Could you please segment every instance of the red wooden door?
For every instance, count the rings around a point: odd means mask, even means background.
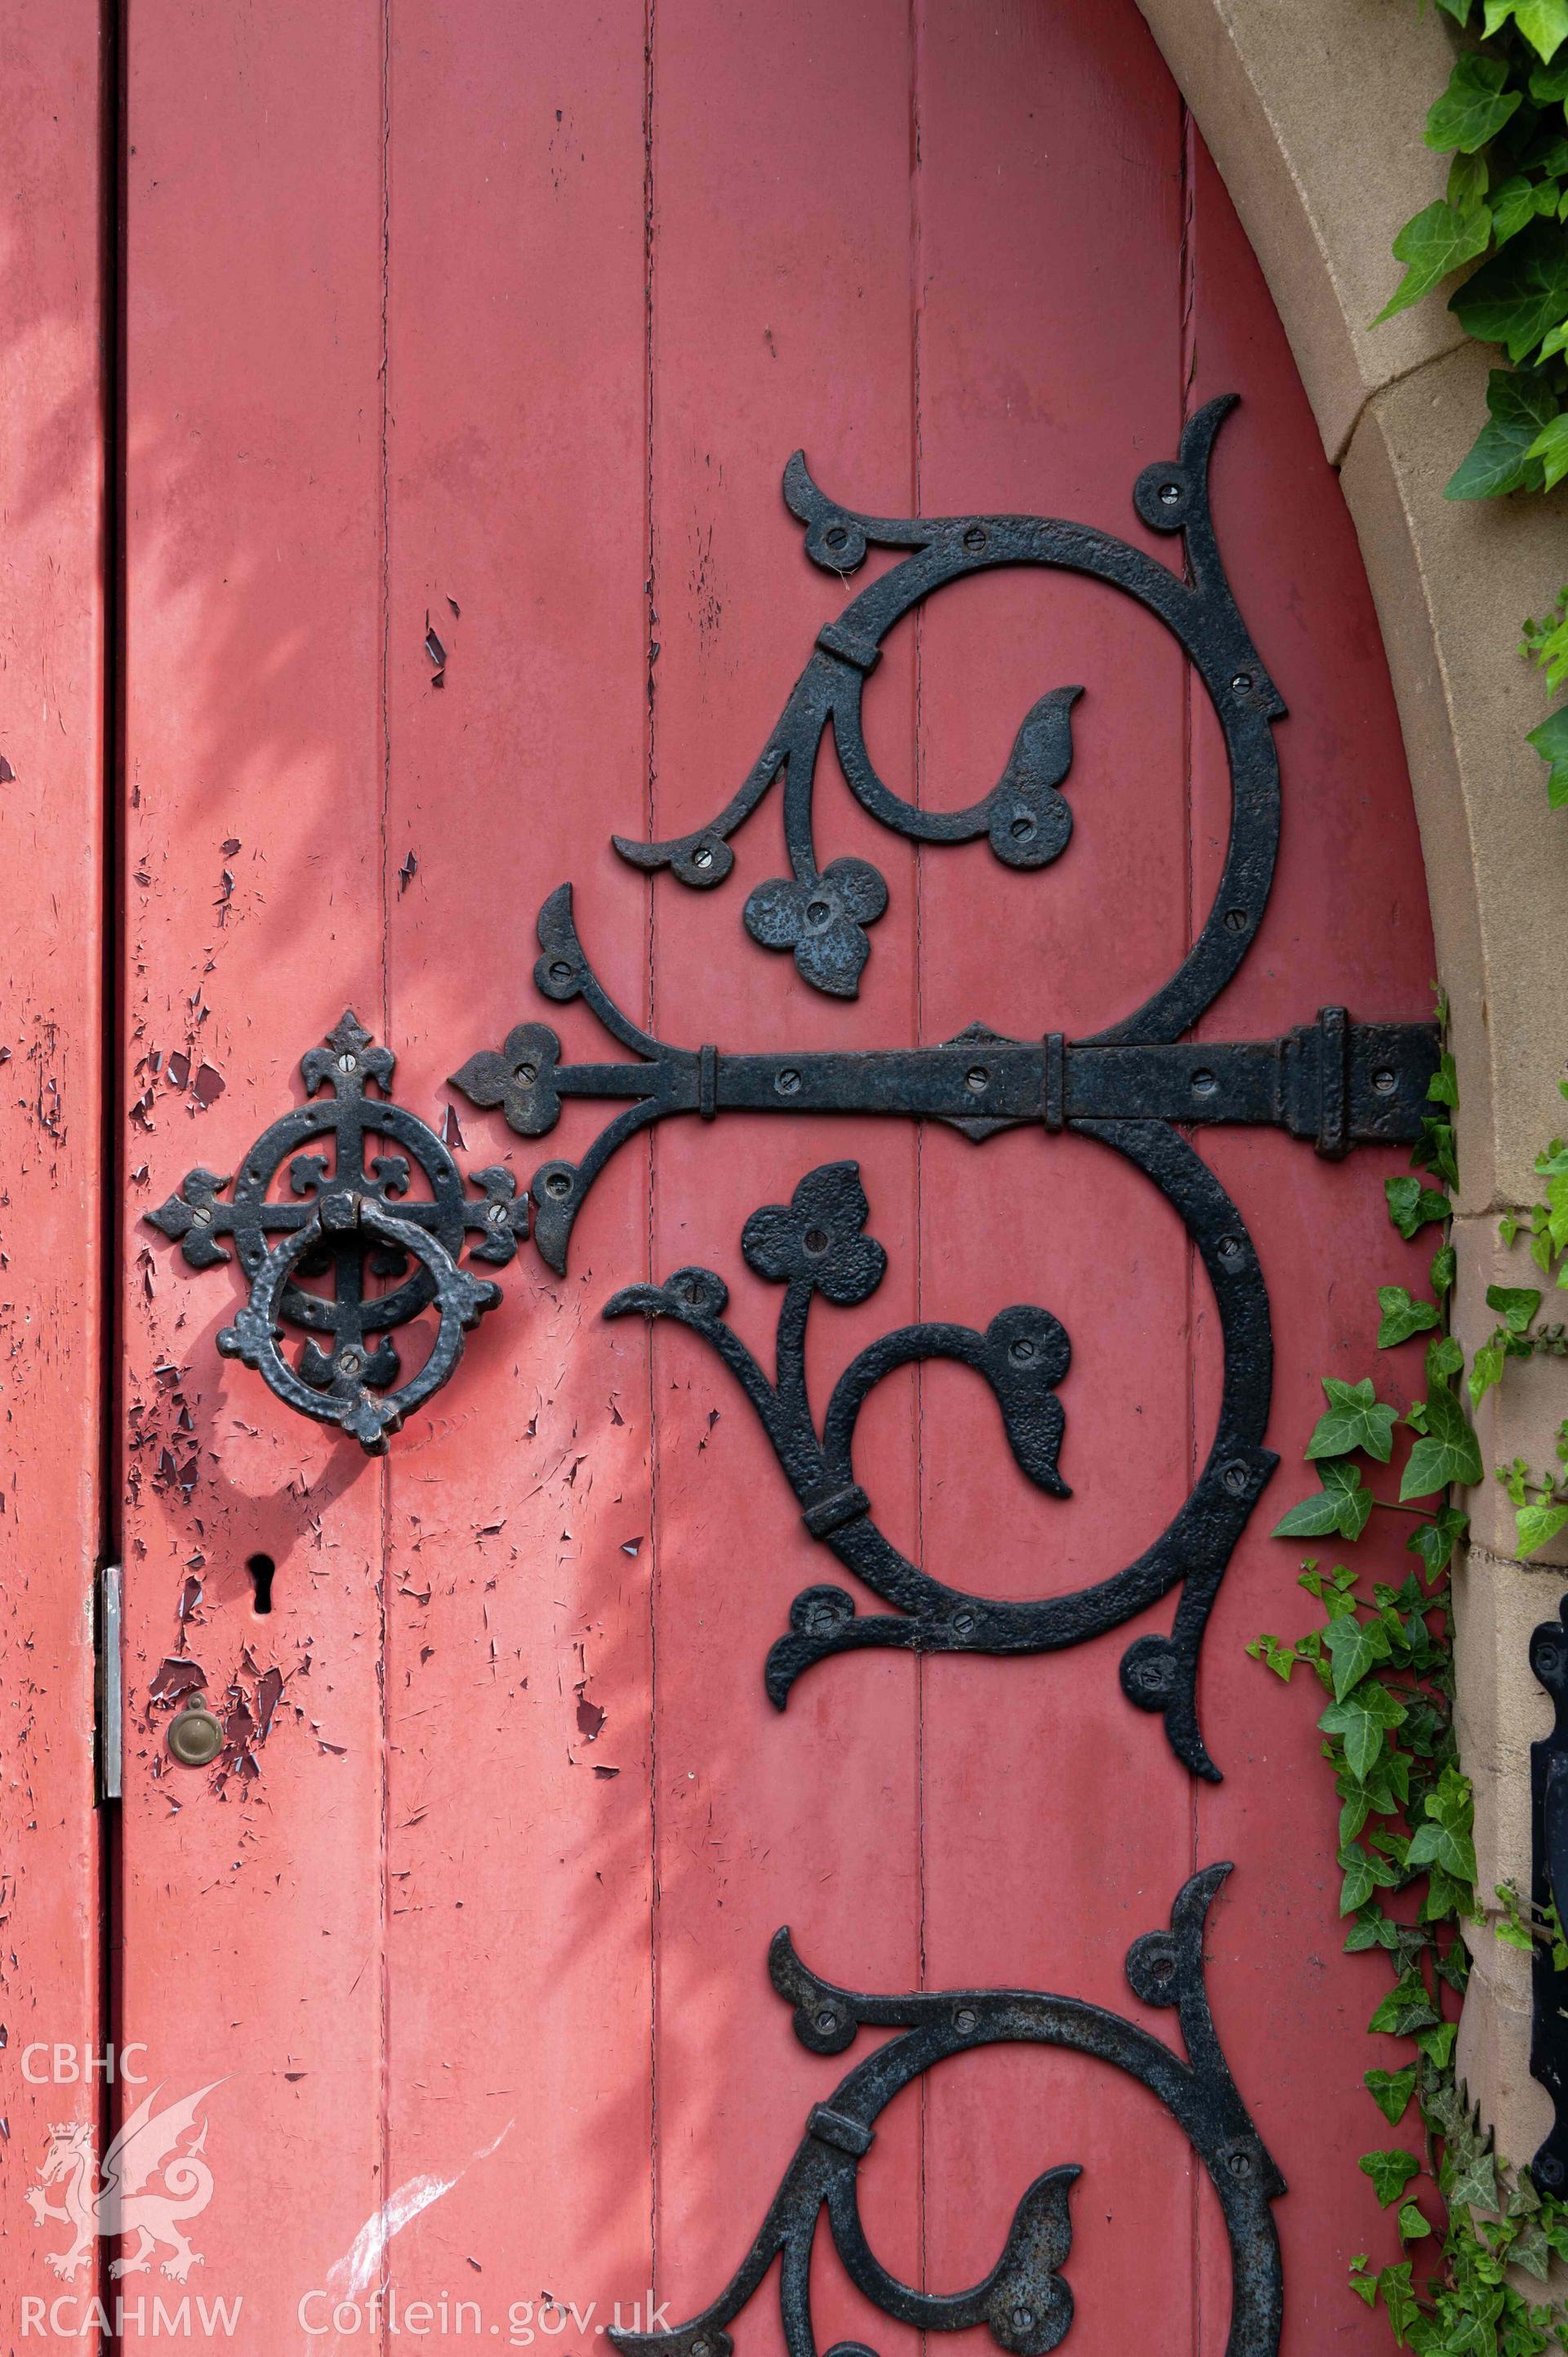
[[[982,1023],[1015,1040],[1083,1040],[1150,996],[1204,934],[1232,827],[1221,729],[1183,647],[1144,604],[1082,573],[985,568],[895,629],[865,693],[867,743],[883,779],[924,812],[983,796],[1007,763],[1022,716],[1081,683],[1071,710],[1073,835],[1044,868],[879,826],[824,752],[817,842],[829,858],[873,862],[887,880],[854,1000],[757,943],[746,897],[784,870],[780,789],[735,839],[736,874],[713,895],[611,847],[700,828],[769,739],[817,635],[855,584],[810,562],[779,490],[785,460],[864,515],[1056,515],[1179,570],[1180,549],[1134,511],[1133,484],[1215,394],[1242,400],[1218,443],[1211,499],[1225,565],[1253,640],[1290,712],[1276,879],[1256,940],[1196,1036],[1273,1039],[1323,1006],[1413,1023],[1431,968],[1416,835],[1374,616],[1335,484],[1261,278],[1193,127],[1129,0],[224,6],[142,0],[125,16],[120,1458],[129,1716],[113,1918],[113,2038],[144,2048],[150,2117],[206,2123],[182,2244],[102,2287],[124,2347],[151,2347],[188,2296],[197,2336],[257,2356],[391,2343],[397,2332],[590,2355],[606,2333],[706,2309],[740,2264],[816,2105],[869,2049],[816,2055],[767,1974],[784,1922],[810,1965],[841,1988],[1054,1992],[1103,2007],[1181,2050],[1176,2018],[1128,1987],[1130,1943],[1168,1921],[1188,1876],[1231,1860],[1201,1943],[1219,2043],[1260,2139],[1292,2190],[1275,2212],[1289,2357],[1374,2347],[1380,2330],[1344,2289],[1346,2256],[1382,2231],[1355,2168],[1369,1972],[1337,1943],[1334,1821],[1316,1740],[1241,1648],[1280,1623],[1294,1561],[1256,1512],[1236,1547],[1205,1641],[1198,1697],[1213,1784],[1132,1704],[1117,1674],[1128,1641],[1172,1628],[1173,1599],[1067,1651],[929,1653],[897,1645],[839,1652],[805,1674],[782,1713],[763,1683],[767,1653],[806,1588],[843,1577],[805,1524],[756,1415],[699,1333],[600,1315],[612,1294],[686,1265],[722,1273],[731,1320],[771,1373],[777,1290],[741,1252],[746,1222],[819,1167],[853,1159],[887,1272],[875,1294],[849,1275],[812,1313],[806,1369],[819,1413],[854,1355],[911,1320],[983,1331],[1009,1304],[1038,1305],[1070,1337],[1059,1463],[1070,1497],[1030,1486],[984,1383],[950,1358],[895,1369],[870,1394],[853,1472],[890,1544],[950,1587],[1005,1600],[1065,1596],[1134,1561],[1179,1511],[1209,1453],[1221,1383],[1215,1296],[1176,1211],[1124,1155],[1037,1121],[977,1145],[940,1121],[727,1110],[636,1137],[605,1169],[577,1220],[564,1275],[532,1243],[447,1385],[410,1416],[383,1456],[292,1412],[240,1361],[218,1356],[246,1292],[242,1271],[199,1275],[143,1222],[190,1169],[243,1171],[253,1140],[305,1098],[301,1062],[349,1007],[398,1060],[391,1087],[466,1170],[499,1166],[523,1189],[548,1154],[580,1157],[607,1115],[569,1103],[547,1144],[447,1079],[520,1022],[550,1022],[577,1062],[608,1052],[584,1005],[551,1005],[533,981],[540,906],[572,886],[580,937],[607,991],[658,1039],[731,1054],[906,1047]],[[896,2095],[859,2172],[871,2244],[893,2274],[929,2293],[976,2283],[1026,2185],[1079,2168],[1060,2268],[1076,2305],[1070,2348],[1212,2355],[1228,2345],[1233,2266],[1211,2158],[1128,2069],[1047,2044],[993,2044],[945,2062]],[[1337,1166],[1266,1125],[1198,1132],[1197,1152],[1244,1211],[1273,1300],[1278,1363],[1270,1436],[1294,1454],[1319,1370],[1359,1373],[1388,1149]],[[832,2255],[812,2263],[819,2345],[913,2350],[919,2323],[882,2312]],[[225,1723],[216,1764],[182,1768],[168,1729],[199,1689]],[[738,2329],[753,2350],[783,2346],[776,2306],[760,2296]],[[59,2294],[32,2238],[26,2289]]]

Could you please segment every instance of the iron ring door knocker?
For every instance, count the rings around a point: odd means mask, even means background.
[[[857,2175],[881,2111],[909,2083],[949,2058],[1003,2042],[1050,2044],[1101,2061],[1141,2082],[1178,2122],[1208,2171],[1223,2212],[1231,2261],[1231,2311],[1225,2357],[1277,2357],[1283,2317],[1283,2269],[1271,2205],[1287,2188],[1242,2103],[1215,2032],[1204,1981],[1203,1930],[1210,1904],[1231,1867],[1219,1863],[1189,1879],[1174,1902],[1170,1928],[1135,1940],[1124,1964],[1133,1994],[1149,2007],[1176,2007],[1187,2059],[1138,2024],[1079,1998],[1020,1990],[958,1990],[882,1996],[847,1991],[820,1978],[799,1959],[786,1929],[775,1934],[768,1962],[774,1988],[792,2007],[795,2036],[815,2054],[843,2053],[864,2027],[900,2030],[854,2068],[809,2115],[805,2133],[747,2255],[724,2292],[697,2316],[663,2332],[642,2333],[614,2328],[608,2336],[626,2357],[734,2357],[729,2327],[780,2256],[779,2303],[789,2357],[817,2357],[811,2294],[811,2249],[822,2212],[850,2280],[886,2315],[922,2330],[952,2331],[984,2323],[997,2345],[1019,2357],[1043,2357],[1060,2344],[1074,2318],[1074,2297],[1063,2273],[1071,2253],[1070,2194],[1082,2169],[1069,2162],[1036,2177],[1019,2201],[999,2261],[977,2286],[952,2295],[923,2293],[892,2276],[872,2253],[858,2211]],[[827,2357],[873,2357],[859,2343],[839,2343]]]
[[[301,1106],[271,1125],[245,1156],[237,1182],[198,1167],[187,1175],[178,1192],[147,1217],[199,1271],[231,1260],[221,1238],[231,1237],[251,1286],[250,1299],[218,1337],[218,1351],[254,1367],[284,1404],[318,1421],[338,1425],[370,1451],[380,1451],[406,1415],[449,1379],[462,1355],[466,1332],[501,1299],[499,1286],[458,1267],[457,1255],[474,1233],[473,1258],[497,1266],[508,1263],[527,1231],[528,1206],[510,1172],[498,1166],[474,1174],[483,1200],[473,1202],[446,1145],[421,1118],[387,1097],[396,1060],[349,1013],[300,1066],[308,1096],[329,1085],[332,1095]],[[438,1326],[424,1361],[405,1383],[391,1333],[435,1304]],[[327,1350],[309,1340],[296,1367],[284,1356],[280,1329],[283,1321],[330,1339]],[[267,1190],[286,1160],[293,1202],[272,1201]],[[406,1200],[413,1161],[430,1183],[430,1200]],[[367,1141],[381,1136],[407,1152],[366,1156]],[[295,1280],[313,1273],[331,1275],[331,1291],[318,1293]],[[334,1159],[295,1150],[318,1138],[331,1138]],[[398,1281],[385,1293],[367,1289],[366,1275]]]

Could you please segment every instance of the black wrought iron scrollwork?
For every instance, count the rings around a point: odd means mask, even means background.
[[[832,1653],[871,1646],[1004,1654],[1062,1650],[1126,1623],[1179,1584],[1182,1591],[1171,1633],[1136,1638],[1122,1662],[1122,1689],[1137,1706],[1162,1714],[1173,1750],[1198,1776],[1220,1781],[1199,1730],[1195,1691],[1202,1636],[1229,1560],[1254,1503],[1279,1460],[1262,1443],[1271,1388],[1272,1345],[1266,1293],[1248,1232],[1223,1189],[1186,1143],[1162,1123],[1081,1125],[1145,1171],[1181,1215],[1203,1259],[1219,1307],[1226,1359],[1219,1423],[1207,1461],[1188,1499],[1161,1535],[1132,1564],[1080,1591],[1026,1601],[993,1598],[932,1577],[911,1562],[880,1530],[852,1465],[855,1424],[871,1390],[897,1367],[936,1357],[952,1359],[980,1372],[995,1396],[1015,1461],[1036,1487],[1058,1498],[1070,1494],[1058,1469],[1065,1414],[1056,1393],[1070,1364],[1069,1338],[1048,1310],[1023,1304],[1002,1310],[983,1333],[959,1324],[924,1323],[899,1328],[862,1351],[836,1383],[818,1435],[803,1364],[808,1316],[814,1293],[846,1306],[870,1297],[886,1267],[883,1247],[862,1232],[869,1210],[854,1162],[820,1167],[800,1181],[789,1206],[767,1206],[746,1222],[741,1250],[753,1271],[786,1287],[778,1327],[776,1382],[724,1320],[728,1288],[713,1270],[688,1266],[660,1286],[635,1285],[613,1296],[603,1313],[670,1318],[703,1337],[742,1386],[799,1501],[808,1532],[896,1610],[865,1616],[843,1588],[813,1585],[795,1598],[789,1633],[773,1643],[765,1670],[768,1694],[780,1709],[801,1672]]]
[[[610,2331],[624,2357],[733,2357],[732,2324],[779,2257],[780,2309],[789,2357],[817,2357],[810,2285],[813,2241],[822,2212],[849,2278],[886,2315],[922,2330],[951,2331],[984,2323],[997,2345],[1019,2357],[1043,2357],[1060,2344],[1072,2321],[1070,2194],[1082,2171],[1072,2162],[1049,2168],[1022,2195],[996,2266],[972,2288],[950,2295],[922,2292],[893,2276],[873,2253],[858,2209],[858,2171],[885,2106],[914,2080],[946,2060],[994,2044],[1032,2043],[1065,2048],[1124,2072],[1149,2090],[1177,2122],[1208,2172],[1224,2217],[1231,2260],[1231,2311],[1225,2357],[1277,2357],[1283,2318],[1283,2267],[1271,2204],[1287,2190],[1240,2097],[1216,2034],[1205,1985],[1202,1939],[1208,1910],[1231,1867],[1218,1863],[1191,1878],[1176,1898],[1169,1928],[1137,1939],[1126,1954],[1127,1981],[1141,2003],[1176,2009],[1186,2055],[1127,2018],[1077,1997],[1020,1990],[953,1990],[886,1996],[848,1991],[821,1978],[798,1957],[787,1929],[776,1933],[768,1960],[774,1988],[793,2009],[795,2035],[814,2054],[843,2053],[864,2028],[900,2031],[850,2071],[808,2116],[805,2133],[750,2249],[726,2288],[694,2318],[661,2332]]]
[[[806,530],[805,551],[816,565],[843,578],[859,568],[871,545],[910,550],[825,626],[758,760],[737,792],[712,822],[690,834],[656,843],[613,837],[620,856],[645,870],[669,866],[684,884],[704,889],[723,881],[735,865],[729,839],[783,775],[785,834],[792,876],[757,885],[745,906],[746,930],[766,948],[792,951],[801,977],[827,994],[854,998],[870,949],[865,931],[887,908],[886,884],[870,862],[844,856],[818,866],[811,814],[816,765],[830,725],[843,771],[855,797],[882,823],[915,842],[943,845],[987,836],[997,858],[1016,868],[1044,866],[1066,849],[1074,818],[1061,790],[1072,759],[1072,706],[1083,689],[1059,686],[1041,697],[1025,717],[998,785],[968,808],[949,812],[921,809],[884,784],[865,748],[862,693],[889,630],[940,587],[997,567],[1039,566],[1086,573],[1124,591],[1156,617],[1182,644],[1211,698],[1224,735],[1232,781],[1231,840],[1214,906],[1182,968],[1116,1035],[1143,1039],[1175,1037],[1209,1004],[1246,954],[1268,896],[1278,835],[1279,776],[1270,726],[1285,709],[1250,640],[1224,573],[1209,510],[1207,476],[1216,435],[1236,395],[1210,401],[1185,426],[1178,458],[1145,468],[1133,487],[1133,508],[1150,530],[1183,535],[1187,577],[1111,533],[1072,522],[1022,514],[881,519],[846,510],[817,488],[799,450],[784,469],[784,500]]]
[[[237,1182],[199,1167],[147,1221],[179,1245],[188,1265],[201,1271],[232,1258],[221,1239],[230,1237],[251,1285],[250,1299],[218,1338],[219,1351],[255,1368],[280,1400],[317,1421],[337,1424],[372,1451],[449,1378],[462,1354],[466,1332],[501,1298],[499,1286],[457,1265],[468,1235],[473,1261],[505,1265],[528,1231],[528,1204],[510,1172],[498,1166],[473,1174],[482,1200],[473,1201],[447,1146],[421,1118],[389,1099],[394,1060],[349,1013],[300,1064],[307,1095],[317,1099],[272,1124],[245,1157]],[[434,1304],[438,1318],[430,1351],[413,1375],[400,1386],[401,1361],[390,1333]],[[310,1340],[295,1365],[283,1354],[281,1327],[283,1322],[331,1338],[326,1349]],[[267,1190],[286,1159],[294,1203],[271,1200]],[[430,1185],[430,1200],[409,1200],[411,1157]],[[407,1153],[365,1155],[372,1138],[388,1138]],[[295,1150],[318,1138],[332,1139],[333,1158]],[[368,1289],[367,1276],[401,1279],[386,1293]],[[329,1275],[330,1291],[317,1292],[297,1279]]]
[[[1563,1598],[1557,1619],[1536,1626],[1530,1640],[1530,1665],[1555,1707],[1552,1732],[1531,1746],[1532,1905],[1536,1923],[1555,1928],[1568,1923],[1568,1597]],[[1532,1948],[1532,2022],[1530,2067],[1532,2076],[1550,2093],[1554,2109],[1554,2124],[1530,2164],[1537,2190],[1561,2199],[1568,2180],[1568,1973],[1554,1964],[1554,1941],[1550,1935],[1536,1939]]]

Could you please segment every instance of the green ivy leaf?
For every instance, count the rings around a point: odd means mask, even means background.
[[[1320,1460],[1317,1469],[1322,1487],[1320,1494],[1294,1504],[1274,1527],[1274,1536],[1318,1536],[1336,1534],[1352,1543],[1359,1538],[1369,1516],[1373,1501],[1370,1492],[1364,1486],[1359,1466],[1343,1460]]]
[[[1412,1868],[1436,1864],[1453,1879],[1473,1885],[1476,1878],[1477,1863],[1473,1841],[1467,1830],[1459,1830],[1447,1824],[1432,1822],[1430,1818],[1412,1834],[1407,1855],[1407,1863]]]
[[[1568,473],[1568,413],[1561,412],[1540,432],[1527,454],[1528,458],[1542,460],[1544,468],[1543,489],[1550,492]]]
[[[1475,2140],[1476,2148],[1465,2154],[1455,2166],[1444,2172],[1447,2180],[1444,2190],[1451,2209],[1463,2204],[1495,2212],[1498,2206],[1495,2157],[1479,2138]]]
[[[1416,2042],[1423,2055],[1439,2070],[1446,2070],[1451,2059],[1457,2034],[1457,2022],[1443,2021],[1416,2033]]]
[[[1436,1335],[1428,1344],[1424,1355],[1424,1372],[1429,1389],[1444,1383],[1464,1368],[1464,1352],[1457,1340],[1450,1334]],[[1431,1429],[1430,1423],[1423,1423],[1421,1429]]]
[[[1455,1110],[1459,1104],[1458,1086],[1455,1059],[1450,1051],[1444,1050],[1440,1056],[1438,1068],[1430,1080],[1426,1092],[1426,1099]]]
[[[1363,1620],[1353,1613],[1331,1620],[1323,1633],[1331,1661],[1334,1700],[1342,1701],[1379,1663],[1387,1661],[1391,1651],[1389,1631],[1381,1620]]]
[[[1449,307],[1468,333],[1483,342],[1502,342],[1516,363],[1526,360],[1544,337],[1568,314],[1568,244],[1552,225],[1539,221],[1478,269],[1451,297]]]
[[[1509,1332],[1518,1335],[1525,1333],[1541,1307],[1542,1296],[1539,1289],[1531,1287],[1514,1287],[1491,1285],[1487,1288],[1486,1305],[1503,1317]]]
[[[1405,2113],[1415,2084],[1418,2065],[1412,2063],[1397,2072],[1371,2069],[1364,2072],[1364,2083],[1390,2124],[1397,2125]]]
[[[1382,1349],[1395,1347],[1417,1333],[1430,1329],[1438,1324],[1440,1312],[1434,1304],[1414,1299],[1403,1286],[1385,1286],[1378,1288],[1378,1299],[1381,1314],[1377,1337],[1378,1348]]]
[[[1430,1269],[1430,1282],[1434,1292],[1441,1298],[1452,1289],[1456,1277],[1456,1251],[1451,1243],[1444,1243],[1434,1255]]]
[[[1484,36],[1489,39],[1510,17],[1544,62],[1549,64],[1568,34],[1568,0],[1486,0]]]
[[[1430,1578],[1434,1578],[1447,1567],[1455,1546],[1467,1534],[1468,1517],[1457,1508],[1443,1506],[1431,1522],[1421,1524],[1406,1542],[1407,1549],[1419,1555]]]
[[[1473,1403],[1478,1405],[1487,1391],[1500,1382],[1504,1367],[1506,1355],[1501,1344],[1490,1342],[1478,1346],[1475,1353],[1466,1386]]]
[[[1563,705],[1528,735],[1526,740],[1549,766],[1548,796],[1549,807],[1554,810],[1568,806],[1568,705]]]
[[[1343,1877],[1339,1911],[1341,1917],[1358,1914],[1371,1898],[1375,1889],[1394,1887],[1398,1879],[1397,1875],[1383,1858],[1369,1855],[1358,1843],[1346,1844],[1337,1856]]]
[[[1342,1701],[1331,1703],[1316,1722],[1321,1732],[1342,1738],[1347,1770],[1359,1782],[1364,1782],[1376,1765],[1389,1732],[1404,1724],[1407,1708],[1377,1680],[1363,1683]]]
[[[1417,1176],[1402,1176],[1385,1180],[1384,1187],[1391,1220],[1407,1240],[1412,1238],[1422,1226],[1434,1221],[1446,1220],[1451,1210],[1447,1197],[1424,1188]]]
[[[1500,247],[1538,216],[1538,199],[1542,192],[1537,184],[1521,174],[1516,174],[1499,185],[1491,199],[1494,247]],[[1555,188],[1551,189],[1552,207],[1555,210]]]
[[[1484,155],[1455,153],[1451,161],[1445,190],[1446,201],[1463,213],[1487,199],[1490,179],[1489,164]]]
[[[1462,210],[1440,199],[1406,222],[1393,241],[1392,254],[1408,266],[1397,290],[1371,325],[1378,326],[1416,303],[1454,271],[1486,251],[1491,233],[1490,214],[1485,206]]]
[[[1529,458],[1530,445],[1558,412],[1558,396],[1548,378],[1533,371],[1494,370],[1488,376],[1487,397],[1488,418],[1470,450],[1444,488],[1445,499],[1466,500],[1496,497],[1525,488],[1541,489],[1543,479],[1542,465]]]
[[[1353,1385],[1334,1378],[1322,1378],[1322,1386],[1330,1405],[1317,1422],[1305,1453],[1308,1460],[1346,1456],[1359,1448],[1380,1462],[1388,1462],[1391,1455],[1392,1434],[1398,1413],[1392,1405],[1378,1402],[1371,1378],[1363,1378]]]
[[[1445,1383],[1436,1383],[1430,1391],[1424,1405],[1424,1429],[1414,1444],[1402,1477],[1400,1495],[1402,1501],[1445,1491],[1452,1485],[1473,1487],[1483,1479],[1479,1449],[1476,1437],[1457,1397]]]
[[[1429,110],[1424,133],[1426,145],[1444,153],[1455,150],[1469,155],[1493,139],[1522,104],[1522,91],[1508,90],[1509,70],[1503,59],[1467,50],[1456,58],[1446,90]]]
[[[1521,1559],[1526,1559],[1550,1543],[1568,1523],[1568,1504],[1542,1499],[1516,1507],[1516,1541]]]
[[[1523,2268],[1539,2280],[1545,2281],[1549,2275],[1551,2250],[1546,2235],[1539,2221],[1532,2219],[1519,2233],[1509,2251],[1509,2263]]]
[[[1422,2311],[1412,2287],[1412,2264],[1407,2260],[1381,2270],[1377,2279],[1377,2288],[1381,2297],[1398,2346],[1406,2346],[1411,2329],[1422,2319]]]
[[[1398,2215],[1398,2229],[1402,2244],[1431,2235],[1433,2229],[1414,2200],[1402,2203]]]
[[[1363,2154],[1358,2163],[1359,2169],[1370,2179],[1381,2205],[1386,2208],[1400,2200],[1408,2183],[1420,2173],[1420,2163],[1412,2154],[1400,2147]]]

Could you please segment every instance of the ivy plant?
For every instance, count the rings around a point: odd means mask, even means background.
[[[1538,2194],[1527,2169],[1510,2170],[1496,2152],[1455,2072],[1457,2012],[1470,1969],[1464,1925],[1480,1923],[1471,1788],[1459,1765],[1455,1733],[1450,1563],[1468,1524],[1452,1492],[1480,1482],[1485,1467],[1471,1413],[1516,1357],[1568,1354],[1564,1326],[1541,1318],[1546,1286],[1492,1286],[1486,1297],[1498,1323],[1469,1361],[1447,1326],[1456,1261],[1446,1226],[1456,1174],[1452,1118],[1458,1098],[1451,1057],[1443,1056],[1410,1173],[1384,1182],[1390,1222],[1407,1241],[1438,1232],[1424,1294],[1395,1283],[1378,1287],[1377,1352],[1422,1351],[1422,1395],[1405,1411],[1380,1396],[1379,1377],[1323,1378],[1325,1405],[1304,1451],[1319,1487],[1285,1511],[1275,1535],[1359,1542],[1375,1513],[1403,1513],[1412,1523],[1405,1544],[1417,1559],[1402,1581],[1365,1581],[1356,1568],[1308,1559],[1299,1577],[1324,1617],[1293,1643],[1264,1632],[1247,1649],[1286,1683],[1305,1665],[1323,1689],[1318,1726],[1338,1805],[1339,1910],[1348,1952],[1381,1952],[1391,1977],[1367,2028],[1404,2050],[1365,2070],[1364,2083],[1384,2130],[1359,2164],[1393,2222],[1395,2255],[1352,2259],[1351,2289],[1385,2317],[1397,2345],[1433,2357],[1536,2357],[1568,2341],[1568,2311],[1520,2287],[1546,2281],[1552,2257],[1568,2262],[1568,2204]],[[1536,1159],[1544,1200],[1501,1224],[1506,1244],[1524,1239],[1545,1285],[1568,1290],[1568,1146],[1554,1139]],[[1568,1423],[1553,1473],[1531,1477],[1521,1464],[1497,1469],[1515,1502],[1520,1554],[1532,1553],[1568,1523]],[[1568,1941],[1553,1910],[1541,1918],[1504,1886],[1496,1936],[1528,1950],[1541,1940],[1568,1964]]]
[[[1488,376],[1486,423],[1445,488],[1449,499],[1468,500],[1552,490],[1568,473],[1568,0],[1437,0],[1463,33],[1447,86],[1428,110],[1426,145],[1451,158],[1445,194],[1402,226],[1392,245],[1404,274],[1375,325],[1411,307],[1462,268],[1468,272],[1448,304],[1466,333],[1507,357]],[[1525,621],[1520,651],[1540,665],[1554,695],[1568,676],[1568,624],[1563,592],[1552,613]],[[1528,737],[1546,766],[1550,806],[1568,805],[1568,705],[1561,705]]]

